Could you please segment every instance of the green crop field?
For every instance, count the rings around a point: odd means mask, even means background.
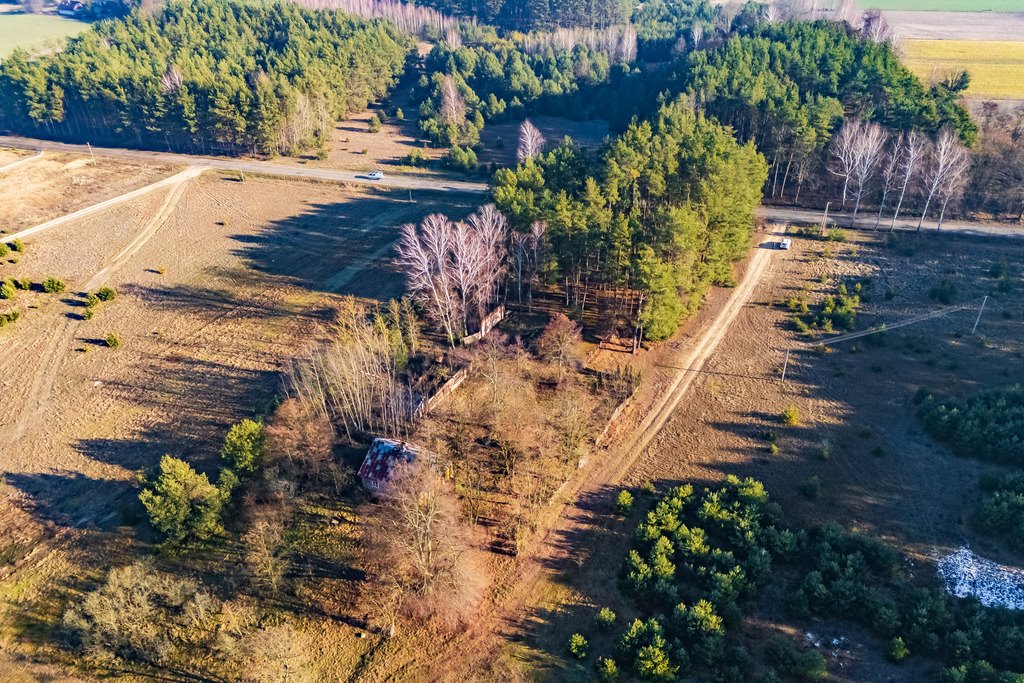
[[[33,49],[42,48],[52,43],[57,43],[69,36],[82,32],[89,24],[52,15],[45,15],[14,13],[0,13],[0,59],[7,56],[16,48]]]
[[[974,97],[998,99],[1024,99],[1024,42],[999,41],[923,40],[908,40],[906,44],[906,63],[914,72],[927,81],[945,74],[965,69],[971,74],[971,84],[967,94]]]
[[[1024,12],[1024,0],[863,0],[858,4],[865,9],[875,9],[917,11],[949,11],[966,12],[970,11],[1015,12]]]

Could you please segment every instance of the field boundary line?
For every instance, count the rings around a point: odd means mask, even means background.
[[[4,173],[21,165],[26,163],[40,159],[44,156],[44,150],[40,150],[33,156],[24,158],[0,167],[0,174]]]
[[[109,208],[135,199],[151,192],[201,175],[205,170],[197,167],[190,167],[173,175],[143,187],[51,220],[9,235],[0,236],[3,241],[12,241],[16,239],[23,239],[60,225],[89,216]]]
[[[816,342],[808,342],[804,345],[811,347],[818,345],[825,346],[868,336],[874,334],[900,328],[959,311],[964,310],[977,310],[974,305],[958,305],[940,309],[916,316],[891,324],[884,323],[861,331],[847,334]]]

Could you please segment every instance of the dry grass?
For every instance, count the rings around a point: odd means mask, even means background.
[[[911,40],[906,42],[907,64],[918,75],[927,81],[940,79],[948,74],[967,69],[971,76],[971,85],[967,94],[973,97],[999,99],[1024,99],[1024,42],[1003,41],[947,40]]]

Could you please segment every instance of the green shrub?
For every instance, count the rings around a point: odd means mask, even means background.
[[[0,314],[0,327],[4,327],[8,324],[12,324],[17,321],[20,317],[20,311],[14,310],[6,313]]]
[[[1024,471],[1017,471],[1001,477],[987,477],[982,479],[981,487],[985,494],[976,509],[973,519],[975,525],[982,533],[1004,539],[1010,546],[1019,551],[1024,551]]]
[[[43,291],[50,294],[55,294],[63,292],[66,288],[66,285],[63,281],[51,276],[46,278],[42,283]]]
[[[782,412],[781,416],[784,424],[788,426],[799,426],[801,423],[801,419],[800,412],[797,406],[793,405],[788,405]]]
[[[820,496],[821,488],[821,481],[816,475],[808,478],[801,483],[799,487],[799,492],[805,497],[812,500],[816,499]]]
[[[654,495],[656,492],[656,488],[653,482],[649,479],[642,482],[639,488],[644,493],[650,495]]]
[[[0,283],[0,299],[13,299],[16,295],[16,290],[14,282],[10,279]]]
[[[105,302],[115,299],[117,295],[116,290],[110,287],[101,287],[95,294],[98,299]]]
[[[407,166],[420,167],[424,166],[428,163],[428,158],[422,150],[418,148],[414,148],[411,152],[402,159],[402,164]]]
[[[817,652],[812,650],[800,650],[781,635],[768,641],[765,646],[765,658],[773,663],[774,667],[783,673],[801,681],[811,682],[825,680],[827,676],[826,660]]]
[[[587,656],[589,647],[588,642],[582,634],[578,633],[573,633],[570,638],[568,647],[571,654],[578,659],[583,659]]]
[[[909,649],[901,637],[897,636],[890,643],[887,653],[888,658],[892,661],[898,663],[903,661],[910,653]]]
[[[96,306],[100,303],[100,298],[96,295],[92,293],[88,293],[86,297],[86,308],[92,308]]]
[[[166,543],[172,546],[188,541],[206,541],[223,532],[220,517],[224,501],[223,495],[208,479],[206,475],[197,473],[185,462],[166,454],[160,461],[160,474],[148,483],[138,497],[146,509],[151,525],[164,535]]]
[[[610,683],[618,680],[619,676],[619,671],[615,660],[605,657],[599,657],[596,663],[597,675],[599,680],[603,682]]]
[[[769,444],[768,451],[770,455],[775,456],[780,453],[780,447],[774,442]]]
[[[82,314],[82,320],[91,320],[95,315],[95,311],[93,307],[87,307]]]
[[[121,345],[121,341],[118,335],[112,332],[113,333],[108,333],[104,340],[107,347],[113,349],[117,349]]]
[[[619,514],[623,516],[627,516],[631,513],[634,503],[634,499],[631,493],[627,490],[623,489],[619,493],[616,500],[616,509]]]
[[[228,432],[221,450],[221,457],[232,470],[241,475],[252,474],[261,464],[266,452],[266,436],[261,422],[245,419],[233,425]]]
[[[19,239],[15,239],[6,245],[13,251],[21,253],[24,252],[25,248],[24,243]]]
[[[10,253],[10,248],[4,243],[0,243],[0,258],[6,257]]]
[[[956,300],[957,294],[957,290],[954,284],[948,280],[944,280],[932,288],[929,293],[929,299],[937,301],[945,305],[951,305]]]
[[[381,122],[380,118],[376,113],[369,118],[368,123],[368,132],[373,133],[378,133],[381,129]]]
[[[827,461],[831,459],[831,450],[829,442],[823,442],[819,448],[819,456],[823,461]]]
[[[32,283],[31,279],[27,278],[23,278],[19,279],[13,280],[15,287],[21,290],[25,291],[29,291],[32,287]]]
[[[471,148],[467,147],[453,146],[449,151],[444,158],[444,162],[448,167],[456,170],[469,171],[476,167],[478,162],[476,152]]]
[[[1024,407],[1024,390],[1020,384],[981,392],[965,399],[936,397],[924,389],[919,390],[913,399],[920,404],[919,414],[927,430],[934,438],[945,443],[956,453],[962,456],[978,458],[1004,464],[1024,465]]]
[[[604,630],[608,630],[613,626],[616,619],[616,615],[614,611],[607,607],[603,607],[598,613],[596,617],[596,621],[599,627]]]
[[[404,112],[402,108],[397,108],[395,112],[395,118],[400,121],[404,121],[405,117],[405,116]]]

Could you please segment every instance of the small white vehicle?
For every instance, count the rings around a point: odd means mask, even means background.
[[[384,173],[380,171],[372,171],[365,176],[369,180],[382,180],[384,177]]]
[[[791,238],[784,238],[779,245],[780,250],[791,250]]]

